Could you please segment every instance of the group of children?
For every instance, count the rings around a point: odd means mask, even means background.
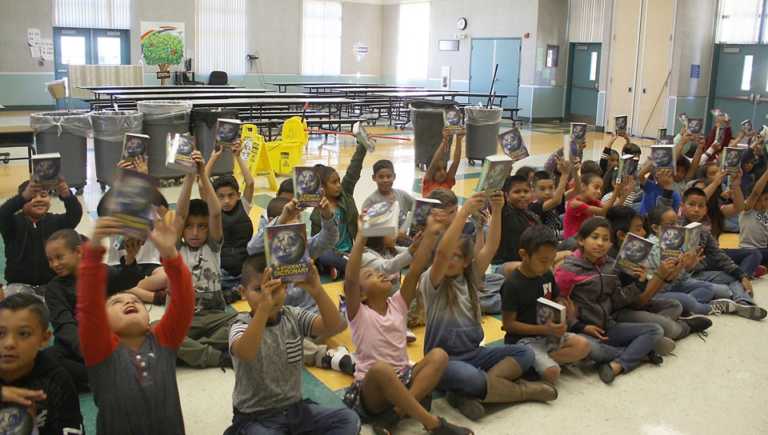
[[[542,171],[524,167],[507,178],[501,191],[475,193],[460,206],[452,189],[464,138],[457,136],[450,167],[445,159],[454,133],[447,129],[422,182],[424,196],[438,201],[419,234],[365,238],[354,195],[370,140],[362,134],[343,179],[333,167],[317,165],[324,192],[322,203],[309,213],[298,206],[290,180],[283,183],[255,228],[249,218],[254,184],[237,144],[231,149],[245,179],[244,190],[232,176],[211,177],[212,166],[224,150],[216,150],[206,164],[200,152],[193,152],[198,171],[185,177],[174,213],[159,191],[151,200],[158,214],[147,240],[131,238],[101,204],[93,233],[87,238],[75,232],[83,211],[63,179],[56,189],[67,213],[50,214],[50,194],[32,180],[21,184],[18,194],[0,206],[0,228],[6,248],[6,296],[0,303],[0,375],[3,403],[25,410],[41,434],[82,433],[77,391],[92,391],[98,410],[98,433],[185,433],[175,373],[177,361],[188,366],[234,368],[233,421],[225,434],[298,433],[357,434],[362,422],[372,424],[378,433],[389,433],[401,418],[412,417],[434,434],[471,434],[471,430],[449,422],[431,411],[432,391],[443,392],[449,404],[473,421],[483,418],[487,404],[555,401],[561,366],[591,361],[606,384],[646,362],[660,365],[679,339],[711,328],[709,315],[730,313],[758,321],[766,317],[766,310],[754,304],[751,281],[768,258],[768,170],[744,185],[747,173],[766,159],[762,146],[753,146],[750,167],[722,193],[712,145],[683,131],[678,142],[681,159],[673,174],[645,165],[638,176],[615,183],[618,155],[611,139],[600,162],[571,163],[556,152]],[[264,254],[264,232],[269,226],[301,222],[310,225],[309,255],[315,261],[305,282],[287,283],[273,277]],[[741,247],[737,250],[721,250],[715,230],[703,232],[699,248],[672,259],[659,256],[658,233],[663,224],[711,223],[714,206],[724,219],[738,215]],[[302,398],[302,366],[327,367],[353,375],[343,397],[345,408],[328,408]],[[393,187],[396,168],[386,159],[372,165],[377,190],[363,204],[362,210],[382,201],[399,202],[401,226],[416,200],[406,192]],[[656,244],[647,264],[629,269],[617,267],[613,258],[628,234],[647,237]],[[485,347],[482,314],[501,314],[505,339],[502,345]],[[538,298],[553,300],[566,307],[566,321],[538,323]],[[338,305],[323,290],[319,274],[343,278],[344,296]],[[426,325],[421,361],[410,362],[405,348],[416,339],[409,328]],[[328,347],[326,339],[349,327],[356,350]],[[145,304],[166,305],[161,321],[151,324]],[[120,169],[147,172],[142,160],[119,162]],[[640,155],[640,148],[625,137],[621,154]],[[243,299],[250,311],[237,314],[228,303]],[[701,177],[696,175],[703,156],[708,156]],[[695,146],[692,157],[684,157],[690,142]],[[195,183],[201,199],[190,199]]]

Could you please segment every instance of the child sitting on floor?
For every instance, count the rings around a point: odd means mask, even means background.
[[[356,349],[357,364],[355,372],[355,382],[345,391],[344,402],[358,413],[364,421],[371,420],[377,425],[385,412],[394,408],[395,421],[384,423],[385,427],[394,425],[399,417],[410,416],[418,420],[431,434],[471,434],[470,430],[453,425],[430,413],[431,393],[440,380],[448,362],[448,355],[441,348],[432,348],[416,365],[411,365],[406,350],[406,328],[408,308],[416,295],[419,277],[429,262],[438,234],[438,225],[431,220],[418,243],[418,248],[402,286],[392,295],[392,283],[388,275],[370,267],[362,266],[362,254],[366,240],[362,233],[358,233],[350,257],[344,284],[347,308],[347,315]]]
[[[18,415],[31,417],[33,421],[29,426],[32,433],[43,435],[58,435],[65,434],[78,435],[83,433],[82,419],[77,391],[67,372],[60,366],[45,352],[39,352],[48,345],[50,339],[48,310],[43,302],[37,297],[30,294],[14,294],[0,301],[0,343],[4,357],[0,363],[0,382],[2,386],[2,408],[19,407]],[[9,416],[4,409],[3,416],[3,428],[9,433],[23,433],[10,426],[15,422],[6,420]]]
[[[377,186],[377,190],[369,195],[363,203],[362,209],[365,210],[377,203],[388,201],[389,202],[398,202],[400,213],[398,225],[402,227],[407,215],[412,209],[414,205],[414,198],[407,192],[392,187],[396,177],[393,163],[389,160],[380,160],[373,164],[373,174],[372,178]],[[398,242],[406,242],[408,238],[406,234],[398,232]]]
[[[555,323],[551,321],[544,325],[537,323],[537,299],[541,297],[561,303],[566,303],[560,297],[551,269],[555,259],[558,240],[554,232],[546,226],[536,225],[526,229],[520,237],[519,248],[522,263],[511,275],[502,288],[503,327],[506,332],[505,343],[529,346],[535,354],[533,368],[545,381],[554,384],[560,376],[560,364],[573,363],[588,357],[591,348],[589,342],[583,337],[567,332],[567,322]]]
[[[243,299],[248,302],[251,312],[239,314],[232,325],[229,334],[229,348],[233,358],[235,373],[235,384],[233,394],[233,423],[226,434],[297,433],[354,435],[359,433],[361,423],[355,412],[347,408],[327,408],[302,399],[302,343],[306,337],[316,337],[338,332],[341,322],[338,310],[321,285],[316,267],[312,266],[306,282],[301,284],[316,301],[319,315],[302,309],[283,305],[286,296],[284,283],[279,279],[273,279],[263,255],[248,257],[242,266],[240,290]]]
[[[611,225],[604,217],[591,217],[582,224],[577,235],[579,249],[556,270],[555,280],[563,296],[572,300],[576,308],[574,321],[570,328],[572,332],[582,333],[619,350],[611,361],[598,365],[599,378],[606,384],[612,383],[616,376],[629,372],[638,366],[653,352],[667,355],[674,347],[674,342],[661,340],[663,336],[663,330],[658,324],[644,323],[628,323],[618,322],[611,316],[614,312],[637,303],[641,294],[633,284],[623,288],[615,271],[613,259],[607,257],[611,244]]]
[[[454,146],[451,166],[447,169],[447,152],[454,135],[451,130],[445,129],[443,132],[443,138],[441,143],[436,150],[422,180],[422,188],[421,192],[423,197],[428,197],[433,190],[437,188],[452,189],[456,182],[455,177],[461,160],[462,146],[464,134],[457,134]]]
[[[490,347],[480,346],[484,336],[478,292],[479,279],[490,264],[501,240],[501,217],[504,200],[500,191],[490,196],[491,214],[486,244],[475,254],[475,243],[472,237],[462,234],[462,230],[467,219],[484,207],[489,197],[480,191],[466,201],[443,235],[436,252],[433,264],[421,275],[419,288],[424,298],[426,309],[426,331],[424,348],[425,354],[437,347],[443,348],[449,356],[449,362],[439,388],[448,392],[447,401],[469,419],[478,420],[485,414],[483,403],[513,403],[525,401],[550,401],[557,398],[557,390],[550,385],[538,382],[527,382],[519,379],[531,366],[534,358],[531,350],[525,346],[507,345]]]
[[[111,434],[181,434],[185,433],[176,379],[176,365],[177,351],[185,338],[194,314],[194,294],[190,272],[176,249],[177,235],[175,228],[157,219],[149,238],[159,251],[170,286],[170,302],[161,320],[151,327],[145,305],[133,294],[121,292],[106,298],[106,266],[101,263],[105,251],[100,243],[109,236],[122,234],[124,228],[120,221],[107,217],[97,219],[90,244],[84,245],[77,283],[77,316],[81,348],[98,412],[96,424],[98,433]]]
[[[581,193],[566,204],[566,210],[564,221],[563,239],[568,239],[576,235],[584,222],[591,217],[595,215],[604,216],[609,208],[616,202],[622,203],[623,185],[624,181],[613,191],[609,200],[604,203],[599,200],[602,196],[603,181],[601,176],[593,173],[584,173],[581,177]]]
[[[741,230],[739,234],[739,248],[744,249],[751,249],[760,251],[762,264],[768,264],[768,189],[765,188],[768,184],[768,170],[755,183],[751,194],[745,202],[745,206],[739,217],[739,225]]]
[[[562,221],[557,211],[558,208],[562,203],[565,192],[572,174],[572,165],[570,162],[558,161],[559,172],[562,174],[556,187],[552,174],[546,171],[536,171],[533,176],[533,187],[535,200],[529,205],[529,210],[538,216],[541,222],[545,225],[551,228],[559,234],[563,228]]]

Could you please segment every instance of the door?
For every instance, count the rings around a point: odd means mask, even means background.
[[[717,108],[729,114],[732,121],[733,128],[737,131],[740,122],[747,119],[751,120],[755,129],[759,130],[763,124],[767,124],[766,117],[768,113],[768,47],[755,45],[717,45],[714,60],[713,71],[715,71],[713,94],[711,98],[710,108]]]
[[[496,39],[478,38],[472,38],[471,51],[469,86],[470,92],[488,93],[491,88],[495,66],[499,64],[493,89],[496,94],[507,95],[503,102],[504,107],[517,107],[519,87],[520,58],[521,42],[520,38],[500,38]],[[474,98],[469,102],[486,104],[487,99]]]
[[[594,44],[572,43],[570,48],[569,75],[566,117],[571,120],[593,124],[596,120],[597,105],[599,86],[599,71],[601,48],[601,44]]]
[[[125,64],[130,64],[130,42],[128,30],[91,29],[80,28],[53,28],[54,42],[55,79],[60,79],[68,76],[68,65],[96,64],[104,65]]]
[[[605,123],[606,131],[615,131],[614,120],[615,116],[629,115],[631,127],[638,53],[638,43],[640,31],[640,21],[642,6],[642,0],[624,0],[614,2],[613,27],[612,44],[608,87],[607,88],[606,119]]]
[[[633,115],[630,120],[632,126],[631,130],[635,136],[648,137],[656,137],[659,129],[666,127],[666,117],[671,67],[672,35],[674,11],[674,3],[667,0],[645,0],[644,15],[642,21],[641,42],[638,72],[637,91],[633,94],[636,100]]]

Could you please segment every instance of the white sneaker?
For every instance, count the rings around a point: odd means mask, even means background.
[[[412,343],[416,341],[417,341],[417,336],[409,329],[407,329],[406,334],[407,343]]]
[[[353,125],[352,131],[356,138],[359,143],[365,146],[368,152],[374,152],[376,143],[375,141],[369,137],[367,132],[361,122],[358,122]]]

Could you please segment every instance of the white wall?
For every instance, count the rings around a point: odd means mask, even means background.
[[[27,28],[40,28],[42,38],[52,38],[52,13],[50,0],[34,0],[14,1],[13,11],[9,11],[8,0],[3,0],[4,10],[0,17],[0,73],[32,72],[36,73],[45,72],[53,72],[52,62],[46,62],[44,66],[39,66],[36,60],[30,58],[30,52],[27,42]]]

